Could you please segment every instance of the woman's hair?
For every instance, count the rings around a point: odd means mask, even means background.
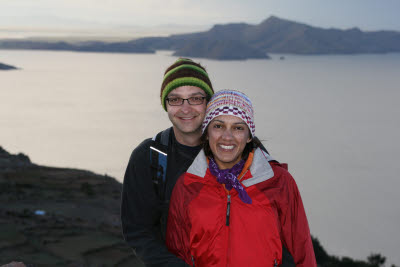
[[[261,146],[261,142],[257,137],[253,137],[249,143],[247,143],[242,153],[242,157],[241,158],[246,160],[251,151],[254,151],[252,150]],[[201,137],[200,142],[201,140],[201,145],[203,149],[206,156],[207,157],[212,157],[213,159],[213,154],[209,145],[209,141],[207,137],[208,133],[207,135],[209,124],[204,131]],[[249,135],[251,138],[251,134],[249,129]]]

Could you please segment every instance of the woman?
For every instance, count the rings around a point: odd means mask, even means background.
[[[193,266],[230,266],[234,267],[279,266],[282,258],[282,242],[292,255],[297,266],[312,267],[316,265],[310,233],[304,209],[297,186],[291,175],[259,147],[260,143],[256,141],[253,108],[250,100],[242,93],[230,90],[225,90],[216,93],[207,105],[206,115],[202,126],[204,143],[203,148],[186,173],[178,181],[171,196],[166,239],[169,250],[187,263]]]

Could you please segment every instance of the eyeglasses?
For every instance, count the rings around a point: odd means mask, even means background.
[[[187,102],[191,105],[200,105],[204,103],[204,99],[207,97],[203,97],[195,96],[196,97],[192,97],[185,99],[178,97],[165,98],[170,106],[178,106],[183,105],[184,101],[187,100]]]

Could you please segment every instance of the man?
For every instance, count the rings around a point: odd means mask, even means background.
[[[121,217],[124,237],[126,241],[135,251],[137,256],[148,266],[188,266],[185,262],[179,259],[169,252],[164,243],[168,205],[172,190],[179,176],[186,171],[200,150],[201,125],[203,121],[207,102],[214,93],[211,82],[204,67],[188,59],[179,59],[166,70],[161,88],[161,104],[167,112],[172,125],[172,130],[167,130],[159,134],[156,140],[146,139],[133,151],[128,164],[124,179],[122,196]],[[160,153],[167,154],[166,180],[152,179],[154,173],[150,165],[154,165],[152,153],[160,150],[154,149],[157,145],[157,139],[167,135],[167,142],[166,151]]]

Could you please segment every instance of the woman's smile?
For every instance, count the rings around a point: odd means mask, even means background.
[[[226,169],[230,168],[240,161],[244,149],[247,143],[251,141],[250,132],[248,126],[241,118],[231,115],[222,115],[215,118],[208,126],[208,133],[209,145],[214,157],[214,158],[220,169]]]

